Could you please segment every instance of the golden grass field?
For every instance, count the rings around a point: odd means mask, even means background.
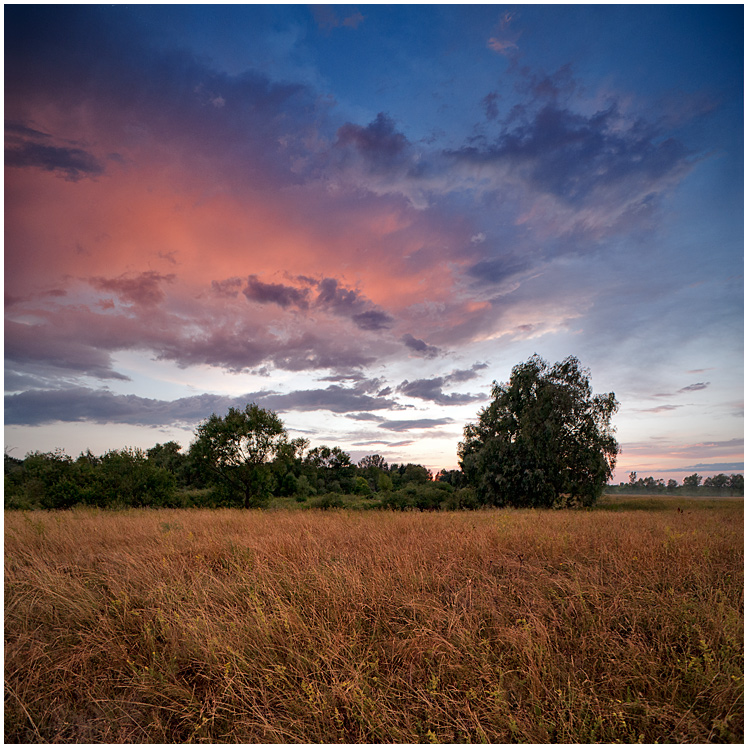
[[[743,742],[743,500],[631,499],[616,497],[592,511],[489,510],[457,513],[429,513],[202,510],[5,512],[5,742],[261,742],[302,743],[605,742]]]

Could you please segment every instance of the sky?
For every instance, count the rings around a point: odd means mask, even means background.
[[[536,353],[550,363],[575,355],[588,370],[595,393],[614,392],[621,406],[613,421],[621,448],[615,481],[626,481],[630,471],[667,479],[743,471],[743,5],[105,5],[4,5],[5,26],[5,450],[14,456],[60,448],[72,455],[177,441],[186,449],[200,420],[252,402],[278,412],[291,437],[343,448],[355,460],[375,452],[391,463],[415,462],[434,470],[455,468],[464,426],[489,402],[492,381],[508,382],[512,368]]]

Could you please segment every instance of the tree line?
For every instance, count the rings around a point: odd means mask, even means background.
[[[352,496],[359,506],[405,509],[451,509],[493,506],[538,507],[591,506],[599,499],[612,476],[619,450],[611,420],[619,406],[614,393],[593,395],[587,370],[572,356],[552,366],[536,355],[513,368],[509,383],[493,383],[491,402],[464,429],[464,439],[458,446],[459,470],[441,471],[435,476],[421,464],[388,464],[381,455],[371,454],[354,464],[349,454],[336,446],[311,446],[306,438],[291,439],[278,415],[251,402],[244,409],[230,408],[226,415],[213,414],[197,426],[194,440],[185,453],[175,441],[158,444],[146,451],[127,448],[96,456],[88,450],[75,459],[61,451],[29,454],[22,460],[5,455],[5,508],[68,508],[79,504],[104,507],[265,506],[274,498],[289,498],[307,506],[324,508],[349,505]],[[723,485],[742,490],[742,476],[716,476],[711,486]],[[630,483],[636,490],[662,487],[655,479],[637,480],[633,473]]]
[[[652,475],[644,478],[637,477],[637,472],[630,472],[628,482],[621,482],[617,485],[608,487],[608,493],[625,494],[629,493],[640,494],[665,494],[693,496],[703,495],[707,496],[728,496],[744,495],[744,476],[740,474],[733,474],[729,475],[722,473],[705,478],[697,473],[685,476],[681,485],[674,479],[655,479]]]
[[[198,440],[185,452],[176,441],[160,443],[149,449],[125,448],[95,455],[89,450],[74,458],[62,451],[29,453],[23,460],[5,454],[5,509],[66,509],[81,505],[104,508],[143,507],[264,507],[274,498],[285,497],[310,507],[331,508],[345,505],[344,497],[356,497],[362,506],[405,509],[410,507],[423,509],[454,508],[470,505],[470,490],[460,491],[420,464],[388,464],[381,455],[372,454],[354,464],[348,454],[338,447],[321,446],[309,449],[306,440],[287,441],[280,445],[273,459],[254,464],[214,467],[205,459],[204,444]]]

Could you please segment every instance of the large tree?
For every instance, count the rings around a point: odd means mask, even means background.
[[[191,455],[205,463],[220,480],[243,494],[244,506],[248,508],[257,503],[259,494],[266,480],[267,465],[287,443],[287,433],[281,421],[274,412],[261,408],[255,404],[249,404],[242,410],[231,407],[224,418],[214,414],[198,426],[196,433],[197,438],[191,447]]]
[[[493,383],[491,403],[480,411],[477,423],[469,423],[464,430],[464,441],[459,444],[458,453],[461,467],[481,502],[498,506],[552,506],[564,498],[569,502],[590,506],[596,501],[613,472],[619,450],[610,421],[618,406],[614,393],[593,396],[587,370],[581,368],[578,360],[573,356],[551,366],[535,354],[526,362],[514,367],[508,384]]]

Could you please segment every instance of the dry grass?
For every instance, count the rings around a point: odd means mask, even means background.
[[[743,742],[743,500],[702,503],[678,501],[683,513],[664,500],[657,511],[623,510],[618,496],[616,511],[566,512],[503,510],[462,513],[340,513],[182,510],[5,514],[5,742],[301,742],[305,743],[406,742]]]

